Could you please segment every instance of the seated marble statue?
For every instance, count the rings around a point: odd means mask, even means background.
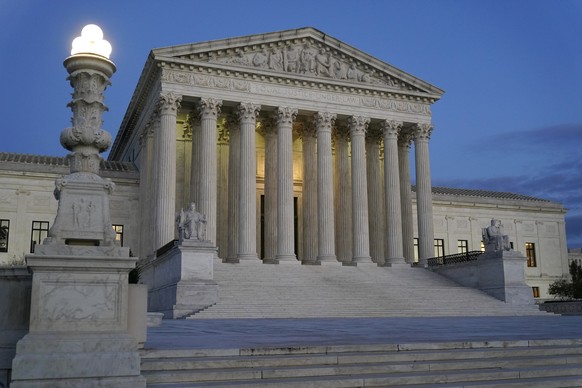
[[[193,201],[186,210],[182,209],[177,215],[176,221],[178,228],[180,241],[185,239],[206,240],[206,222],[207,224],[206,216],[201,214],[196,210],[196,206]]]
[[[501,251],[503,250],[508,251],[512,250],[509,240],[509,237],[503,233],[503,228],[500,220],[492,219],[489,227],[483,229],[483,240],[485,247],[485,251]]]

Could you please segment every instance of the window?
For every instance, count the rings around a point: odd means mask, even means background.
[[[0,222],[0,252],[8,252],[9,232],[10,225],[10,221],[5,219],[1,219]]]
[[[434,242],[434,250],[435,256],[433,257],[443,257],[445,256],[444,245],[444,239],[435,239]]]
[[[468,253],[468,240],[458,240],[458,253]]]
[[[48,236],[49,226],[49,222],[45,221],[33,221],[32,224],[31,243],[30,252],[33,253],[36,245],[41,243]]]
[[[415,259],[414,261],[417,262],[419,261],[419,239],[417,238],[413,238],[414,260]]]
[[[536,267],[537,265],[536,261],[535,248],[535,243],[527,242],[526,242],[525,246],[527,261],[527,266],[530,267]]]
[[[115,232],[115,241],[118,242],[119,242],[120,246],[123,246],[123,225],[115,225],[115,224],[111,226]]]
[[[535,298],[539,298],[540,296],[540,294],[539,287],[532,287],[533,297]]]
[[[483,252],[485,251],[485,246],[483,241],[481,241],[481,245],[480,249],[482,253]]]

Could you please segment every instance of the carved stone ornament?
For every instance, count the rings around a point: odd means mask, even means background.
[[[217,99],[211,98],[202,98],[197,105],[197,110],[200,119],[211,118],[217,119],[221,109],[222,105],[222,101]]]
[[[428,123],[418,123],[413,127],[413,131],[414,139],[417,140],[423,140],[428,141],[430,138],[433,129],[432,124]]]
[[[398,135],[398,146],[401,147],[405,147],[409,149],[410,149],[412,143],[413,135],[411,131],[407,130],[401,130]]]
[[[381,123],[381,127],[385,138],[397,138],[398,135],[402,128],[403,123],[401,121],[393,120],[386,120]]]
[[[290,41],[271,47],[265,44],[248,47],[231,49],[223,52],[209,54],[208,61],[212,63],[229,64],[254,68],[259,68],[272,71],[303,75],[375,85],[379,85],[399,89],[406,89],[408,86],[387,74],[372,68],[365,64],[343,53],[310,39],[304,39],[300,41]]]
[[[326,132],[330,132],[335,123],[336,115],[328,112],[318,112],[313,115],[313,118],[317,131]]]
[[[241,122],[249,121],[256,122],[260,109],[260,105],[252,104],[253,103],[241,102],[238,107],[238,117]]]
[[[278,127],[283,126],[292,126],[293,122],[297,116],[298,110],[286,107],[279,107],[277,110],[274,118]]]
[[[164,93],[160,94],[159,103],[159,109],[160,115],[167,115],[169,114],[176,115],[181,103],[182,97],[177,95],[172,92],[167,92],[169,93]]]
[[[348,118],[348,123],[350,128],[350,132],[351,136],[358,135],[365,135],[366,130],[367,130],[370,119],[366,117],[360,116],[352,116]]]

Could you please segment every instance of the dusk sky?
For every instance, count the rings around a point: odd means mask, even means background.
[[[110,110],[104,114],[104,128],[115,137],[149,52],[154,48],[311,26],[445,90],[444,97],[432,106],[434,130],[431,141],[432,185],[514,192],[562,202],[569,210],[566,219],[569,247],[582,247],[582,0],[398,0],[330,0],[160,1],[0,0],[0,72],[2,79],[0,90],[1,134],[0,151],[61,156],[67,153],[58,143],[61,130],[70,125],[71,112],[67,106],[71,91],[62,62],[70,53],[71,43],[85,25],[91,23],[99,25],[114,48],[111,57],[118,69],[104,98]]]

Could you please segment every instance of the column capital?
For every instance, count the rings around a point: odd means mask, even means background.
[[[370,125],[366,133],[366,141],[369,143],[376,143],[377,145],[381,145],[382,143],[383,136],[382,127],[380,126],[374,125]]]
[[[413,137],[413,133],[411,131],[407,130],[401,130],[398,135],[398,146],[404,148],[410,149]]]
[[[178,110],[181,105],[182,96],[176,94],[172,92],[162,93],[160,94],[158,103],[159,111],[161,115],[168,114],[176,115]]]
[[[348,122],[350,129],[350,136],[359,135],[364,135],[367,130],[370,120],[369,118],[362,116],[352,116],[348,118]]]
[[[392,120],[386,120],[381,123],[381,126],[383,133],[385,139],[397,139],[398,136],[401,131],[403,125],[402,121]]]
[[[222,101],[218,99],[212,98],[201,98],[197,105],[197,114],[200,119],[207,118],[212,118],[217,119],[221,109],[222,105]]]
[[[257,118],[258,125],[257,126],[257,130],[261,135],[266,136],[272,134],[276,134],[276,128],[275,121],[273,117],[265,116],[261,116]]]
[[[237,110],[238,118],[240,122],[249,121],[256,122],[261,106],[259,105],[247,102],[242,102],[238,105]]]
[[[307,120],[305,121],[297,122],[295,127],[297,132],[302,139],[311,138],[316,138],[317,133],[315,124],[313,121]]]
[[[423,140],[428,141],[430,138],[431,134],[433,130],[433,127],[431,123],[418,123],[413,126],[413,135],[415,140]]]
[[[291,126],[295,120],[298,112],[298,110],[293,108],[285,107],[278,107],[278,108],[274,116],[275,121],[278,127],[284,125]]]
[[[313,115],[313,121],[316,127],[318,132],[331,132],[332,128],[334,125],[336,119],[336,115],[328,112],[318,112]]]
[[[342,122],[336,122],[334,128],[334,133],[335,137],[339,140],[342,140],[347,142],[349,139],[350,130],[347,124]]]

